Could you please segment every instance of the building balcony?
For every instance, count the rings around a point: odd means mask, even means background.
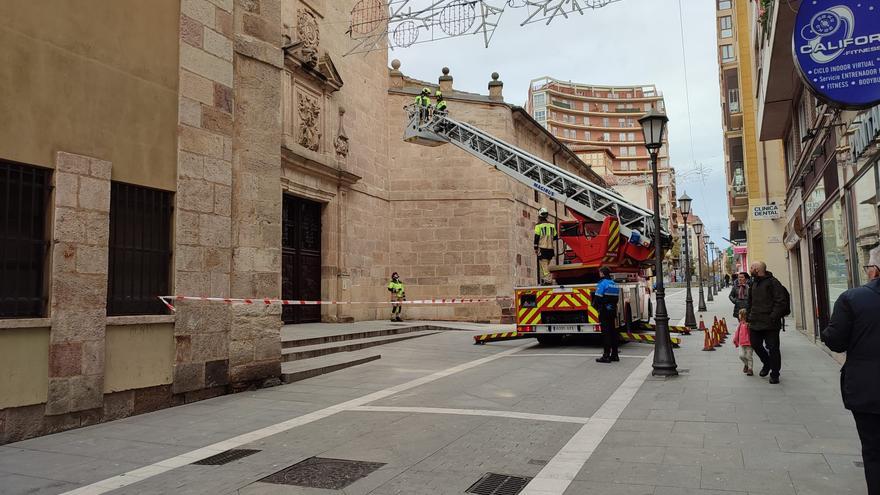
[[[771,30],[768,38],[761,37],[762,47],[759,57],[759,63],[758,120],[759,139],[763,141],[779,139],[783,138],[789,118],[792,112],[792,99],[801,83],[797,76],[792,53],[792,37],[797,10],[801,0],[794,0],[787,7],[773,9],[772,16],[767,25]]]
[[[619,97],[615,98],[609,97],[587,96],[585,95],[567,92],[560,90],[558,86],[549,85],[549,86],[537,89],[534,91],[546,91],[552,95],[556,95],[565,98],[585,102],[591,102],[612,104],[618,102],[635,102],[648,103],[663,100],[662,92],[654,95],[646,95],[627,97],[628,98]],[[625,87],[619,89],[626,91]]]

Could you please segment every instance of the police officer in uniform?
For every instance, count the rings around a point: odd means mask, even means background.
[[[549,267],[550,261],[555,255],[554,243],[558,238],[555,224],[548,220],[548,211],[544,208],[539,209],[539,220],[535,228],[534,245],[535,253],[538,258],[541,282],[542,285],[549,285],[553,282],[550,274]]]
[[[595,360],[600,363],[607,363],[619,361],[618,350],[618,334],[616,330],[615,321],[620,292],[619,287],[611,276],[611,270],[607,267],[601,267],[600,271],[601,279],[593,295],[592,304],[598,310],[603,340],[603,356]]]
[[[404,285],[400,280],[398,273],[394,272],[390,281],[387,287],[388,291],[392,293],[392,303],[391,322],[402,322],[401,314],[402,306],[400,303],[405,300],[405,290]]]

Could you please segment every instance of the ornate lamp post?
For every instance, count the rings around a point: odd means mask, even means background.
[[[660,195],[660,187],[657,168],[657,159],[659,151],[663,144],[663,138],[668,117],[664,114],[653,108],[639,120],[644,135],[645,146],[650,154],[653,184],[654,231],[652,237],[655,255],[656,311],[654,316],[655,322],[655,337],[652,375],[658,376],[673,376],[678,374],[669,333],[669,320],[665,300],[665,290],[663,278],[663,263],[662,236],[659,199]]]
[[[718,294],[717,285],[717,278],[718,272],[716,266],[715,266],[717,259],[714,241],[709,241],[708,244],[709,250],[711,257],[710,267],[711,277],[711,289],[715,296],[719,295]]]
[[[698,311],[703,313],[707,311],[704,295],[703,283],[702,264],[702,250],[699,245],[695,246],[698,253],[698,270],[699,292],[699,300]],[[703,226],[701,222],[697,222],[692,225],[698,244],[701,237]]]
[[[723,253],[721,249],[716,246],[716,261],[718,265],[719,281],[719,291],[725,287],[721,286],[724,276],[725,267]]]
[[[703,234],[703,241],[704,239],[703,248],[705,249],[705,253],[707,265],[707,302],[713,302],[714,300],[712,288],[710,281],[712,277],[711,272],[711,267],[709,257],[709,249],[708,245],[710,241],[710,236],[707,234]]]
[[[684,219],[684,244],[685,266],[686,294],[686,305],[685,326],[692,329],[696,329],[697,325],[694,313],[691,285],[691,262],[689,250],[689,237],[687,223],[691,208],[692,199],[685,194],[678,199],[680,210]]]

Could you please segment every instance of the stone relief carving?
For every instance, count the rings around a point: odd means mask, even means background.
[[[341,161],[344,161],[349,153],[349,139],[346,134],[344,128],[344,119],[345,109],[340,106],[339,113],[339,127],[336,139],[335,140],[335,147],[337,159]]]
[[[313,13],[305,9],[300,9],[297,13],[297,22],[296,26],[298,41],[302,43],[300,52],[305,60],[311,65],[316,65],[318,61],[318,46],[320,39],[320,33],[316,18]]]
[[[299,108],[299,144],[308,149],[318,152],[321,135],[319,128],[320,107],[316,100],[302,93],[299,93],[298,110]]]

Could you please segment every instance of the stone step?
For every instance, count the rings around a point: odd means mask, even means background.
[[[437,333],[439,332],[435,330],[425,330],[421,331],[408,332],[402,335],[390,335],[352,340],[347,340],[342,344],[335,342],[330,342],[307,346],[302,346],[290,348],[282,349],[282,362],[300,361],[327,355],[345,352],[351,352],[377,346],[430,335]]]
[[[339,342],[343,341],[403,334],[428,330],[441,330],[440,327],[429,325],[414,325],[412,326],[404,326],[375,330],[368,330],[315,337],[311,337],[288,340],[282,340],[282,348],[288,348],[310,346],[334,342]]]
[[[289,362],[282,362],[282,379],[284,383],[290,383],[318,376],[380,359],[382,355],[366,351],[350,352],[328,355],[316,358]]]

